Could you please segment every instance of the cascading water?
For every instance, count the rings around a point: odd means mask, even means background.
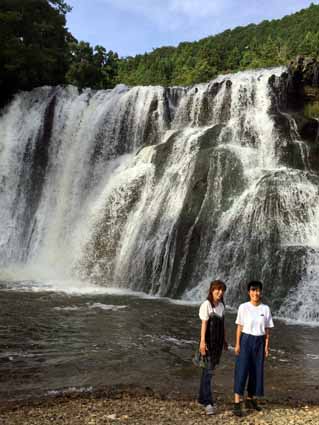
[[[225,279],[229,288],[227,302],[237,304],[247,279],[260,279],[265,281],[265,297],[281,315],[295,319],[319,321],[314,301],[319,298],[319,286],[316,279],[319,261],[319,184],[318,171],[311,163],[312,148],[301,138],[293,116],[275,107],[275,95],[268,82],[273,74],[280,75],[283,70],[258,70],[220,77],[214,81],[189,88],[138,87],[130,89],[121,85],[112,90],[95,92],[88,89],[81,93],[74,87],[54,88],[45,87],[18,95],[0,116],[0,227],[0,257],[3,279],[65,279],[74,277],[104,286],[121,287],[157,295],[197,300],[205,294],[208,280],[215,276]]]
[[[115,90],[103,92],[86,91],[80,95],[75,88],[43,88],[19,95],[2,115],[0,126],[2,148],[1,152],[2,190],[0,199],[2,228],[0,257],[3,266],[16,268],[22,264],[35,268],[35,273],[39,273],[41,268],[45,275],[70,276],[73,258],[84,230],[80,223],[87,221],[86,211],[92,199],[96,198],[95,190],[99,191],[100,186],[107,180],[113,169],[123,160],[122,156],[156,139],[165,127],[165,113],[163,103],[162,88],[154,89],[141,88],[128,91],[127,87],[119,86]],[[158,115],[153,118],[155,111]]]

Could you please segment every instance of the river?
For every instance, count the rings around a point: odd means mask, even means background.
[[[191,359],[198,340],[200,325],[198,314],[198,305],[163,298],[159,298],[89,285],[68,282],[68,291],[62,289],[65,282],[4,282],[0,283],[1,306],[0,313],[0,374],[1,378],[0,397],[1,401],[34,399],[40,397],[48,397],[63,393],[86,392],[90,393],[100,389],[121,386],[148,388],[165,395],[176,396],[196,397],[199,371],[192,363]],[[319,328],[285,322],[277,318],[271,339],[271,355],[266,365],[266,397],[273,400],[302,399],[319,402]],[[227,328],[230,350],[223,355],[222,361],[215,374],[214,390],[226,397],[231,397],[234,359],[234,325],[235,313],[227,309]]]

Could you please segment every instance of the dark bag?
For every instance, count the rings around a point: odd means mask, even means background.
[[[207,368],[208,366],[208,357],[207,355],[203,356],[199,351],[198,348],[197,348],[193,356],[192,361],[195,366],[202,368]]]

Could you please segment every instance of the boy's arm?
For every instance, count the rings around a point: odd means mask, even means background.
[[[235,352],[236,355],[239,355],[240,353],[240,339],[243,327],[242,325],[237,325],[236,334]]]
[[[269,356],[270,342],[269,344],[270,338],[270,328],[266,328],[265,339],[265,356],[266,358]]]

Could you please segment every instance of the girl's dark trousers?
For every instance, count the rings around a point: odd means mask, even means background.
[[[211,386],[213,371],[211,365],[210,357],[208,361],[207,367],[202,369],[199,392],[198,402],[203,405],[206,406],[210,404],[213,405],[212,387]]]

